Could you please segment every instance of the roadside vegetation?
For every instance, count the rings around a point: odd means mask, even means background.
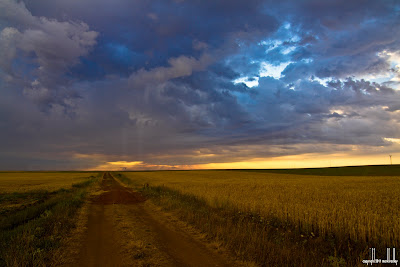
[[[56,190],[51,191],[42,189],[27,191],[26,189],[15,192],[0,193],[0,266],[49,266],[53,258],[57,256],[54,253],[60,245],[63,239],[75,225],[74,216],[84,201],[88,187],[96,181],[98,181],[101,174],[97,173],[90,174],[86,173],[80,173],[78,183],[70,184],[68,177],[63,184],[61,178],[57,183],[60,187]],[[59,173],[59,177],[67,177],[67,173]],[[38,173],[31,173],[35,178],[40,179]],[[78,178],[75,172],[72,179]],[[68,189],[59,188],[63,185]],[[4,177],[4,173],[2,173],[1,179]],[[51,189],[55,188],[53,183]]]
[[[399,247],[400,241],[400,199],[399,195],[400,183],[400,176],[321,176],[267,173],[259,171],[179,171],[133,172],[120,173],[117,178],[124,180],[130,179],[131,186],[138,188],[155,203],[170,211],[174,211],[184,220],[189,222],[205,233],[211,238],[222,243],[241,259],[254,262],[262,266],[290,265],[307,266],[360,266],[363,259],[369,259],[369,248],[374,247],[385,258],[387,247]],[[148,183],[151,186],[142,186]]]

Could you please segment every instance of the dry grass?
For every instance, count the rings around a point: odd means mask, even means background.
[[[88,177],[92,175],[95,176],[98,174],[94,172],[92,173],[86,172],[0,172],[0,193],[23,192],[38,190],[55,191],[61,188],[65,188],[66,189],[71,188],[72,184],[75,184],[84,181]]]
[[[281,224],[289,225],[306,239],[322,239],[326,242],[334,242],[338,250],[348,250],[351,255],[352,245],[356,244],[364,250],[363,245],[381,248],[390,247],[399,247],[400,243],[400,197],[399,193],[400,185],[400,178],[396,176],[387,176],[383,177],[375,176],[364,177],[348,176],[314,176],[265,173],[261,172],[231,171],[166,171],[162,172],[141,172],[123,173],[136,183],[141,184],[148,183],[152,186],[163,186],[204,199],[210,207],[228,210],[236,210],[248,214],[257,214],[259,220],[268,220],[275,217]],[[340,260],[340,255],[332,261]]]
[[[150,230],[151,228],[138,216],[131,216],[138,213],[136,205],[107,205],[104,212],[113,224],[114,234],[118,243],[118,245],[121,249],[121,258],[124,266],[136,266],[140,267],[151,266],[174,266],[170,257],[164,252],[158,248],[155,233]]]
[[[76,266],[76,261],[79,257],[79,255],[81,248],[87,229],[88,216],[90,207],[90,201],[85,201],[80,209],[76,213],[75,226],[68,235],[63,236],[60,245],[52,254],[51,264],[47,264],[50,266]],[[89,197],[97,194],[100,189],[100,183],[98,182],[92,186],[86,189],[88,198]]]

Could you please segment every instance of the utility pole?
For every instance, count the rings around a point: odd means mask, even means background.
[[[390,165],[392,165],[392,155],[389,155],[390,159]]]

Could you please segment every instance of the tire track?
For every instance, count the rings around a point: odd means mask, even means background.
[[[140,232],[143,227],[148,232],[144,234],[144,243],[152,242],[154,257],[163,258],[162,265],[175,266],[234,266],[226,257],[209,249],[206,245],[172,223],[161,214],[151,209],[144,203],[146,199],[139,193],[121,185],[109,172],[103,174],[101,189],[105,192],[91,198],[87,230],[77,262],[78,266],[134,266],[145,265],[143,260],[137,262],[137,251],[129,250],[121,245],[141,240],[126,240],[129,236],[119,231],[116,225],[124,223],[124,232],[135,231]],[[136,220],[136,227],[128,222]],[[148,255],[148,261],[151,262],[152,255]]]

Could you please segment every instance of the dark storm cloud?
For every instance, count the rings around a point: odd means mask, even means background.
[[[146,68],[166,64],[170,58],[188,54],[198,57],[204,49],[234,49],[238,40],[242,41],[260,38],[273,31],[278,25],[274,18],[261,12],[262,1],[208,1],[116,1],[112,2],[106,1],[87,1],[81,2],[40,0],[38,1],[27,1],[27,5],[35,15],[74,19],[84,21],[94,29],[101,32],[98,46],[102,49],[109,45],[110,40],[117,45],[123,45],[133,53],[144,56],[138,60],[142,66],[137,65],[134,59],[131,65],[139,69],[145,64]],[[97,63],[107,68],[110,63],[108,58]],[[95,5],[97,12],[92,12]],[[114,71],[108,67],[109,72]]]
[[[316,152],[347,151],[350,145],[379,147],[391,145],[383,138],[400,138],[399,91],[394,89],[395,81],[372,82],[363,76],[397,75],[392,53],[400,51],[399,3],[395,1],[201,1],[102,1],[27,0],[23,1],[0,0],[0,148],[0,169],[90,168],[108,161],[143,161],[147,164],[194,164]],[[239,78],[249,81],[259,81],[253,88],[236,82]],[[280,76],[271,69],[282,64],[287,66]]]
[[[344,0],[330,1],[320,1],[316,0],[300,1],[294,1],[286,0],[277,2],[272,0],[267,2],[269,13],[277,12],[281,12],[279,18],[282,20],[291,20],[297,23],[297,26],[313,32],[304,32],[306,36],[310,33],[320,34],[324,33],[325,29],[334,30],[350,30],[358,28],[361,22],[368,21],[379,21],[380,19],[398,15],[398,4],[396,0],[375,1],[373,0],[360,0],[348,1]]]
[[[352,143],[370,145],[379,145],[383,144],[382,137],[396,135],[396,131],[400,128],[397,124],[390,125],[394,117],[390,116],[382,107],[388,105],[394,105],[398,102],[399,92],[378,84],[361,80],[354,80],[350,78],[344,81],[332,81],[326,87],[314,81],[302,81],[288,87],[281,82],[271,78],[261,78],[259,88],[263,95],[262,99],[267,101],[254,110],[266,122],[260,125],[271,125],[275,124],[285,128],[285,135],[275,139],[280,139],[284,142],[297,142],[299,138],[304,142],[325,142]],[[334,110],[340,110],[340,115]],[[337,133],[342,130],[342,135]],[[342,138],[345,133],[347,138]]]
[[[0,1],[0,20],[3,27],[0,34],[0,44],[1,52],[0,67],[2,65],[3,77],[11,82],[15,82],[19,86],[24,85],[23,93],[26,97],[39,104],[43,110],[47,110],[51,108],[53,104],[63,107],[69,107],[73,106],[72,101],[80,95],[76,92],[72,92],[65,87],[69,84],[68,78],[64,77],[64,73],[67,72],[69,67],[78,63],[80,57],[88,54],[90,48],[96,44],[97,33],[89,30],[88,24],[76,22],[61,22],[57,20],[43,17],[35,17],[27,9],[23,2],[5,1]],[[29,67],[24,66],[27,60],[32,62]],[[26,70],[22,74],[18,71],[22,69]]]
[[[303,49],[302,54],[307,53],[314,61],[308,72],[321,78],[330,77],[345,78],[349,75],[366,74],[375,74],[388,71],[390,67],[385,58],[379,55],[382,51],[397,51],[400,45],[398,36],[400,27],[399,3],[395,1],[361,1],[301,1],[293,3],[292,7],[296,9],[296,15],[291,17],[292,31],[300,37],[298,49]],[[293,63],[303,65],[302,61]],[[292,55],[297,55],[295,50]],[[310,38],[310,42],[304,41]]]

